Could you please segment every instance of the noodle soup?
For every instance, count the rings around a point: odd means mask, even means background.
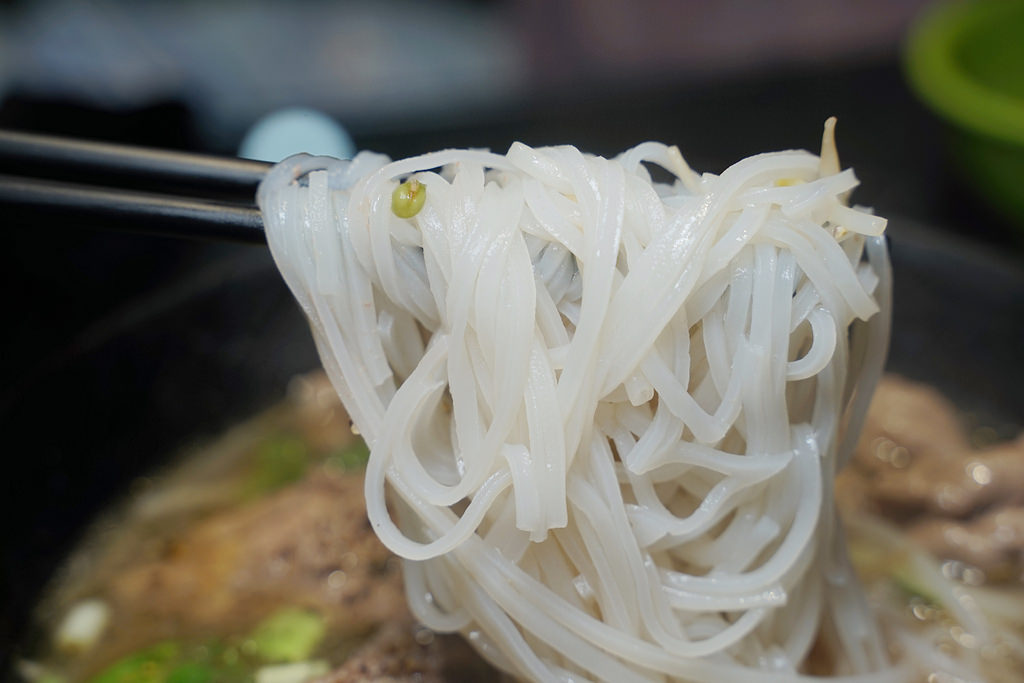
[[[340,680],[373,676],[495,677],[494,669],[524,680],[798,681],[817,674],[849,681],[914,680],[937,676],[1002,680],[1022,664],[1017,597],[995,585],[1016,573],[1014,523],[1014,450],[976,453],[929,392],[887,378],[868,417],[888,344],[891,284],[883,220],[846,202],[857,178],[840,167],[828,122],[820,155],[783,151],[742,160],[720,175],[693,173],[676,148],[649,142],[608,160],[567,147],[534,149],[517,143],[504,155],[455,149],[397,162],[365,152],[349,162],[299,156],[277,166],[259,190],[269,243],[283,276],[308,317],[329,380],[305,380],[297,392],[329,412],[306,426],[244,439],[243,471],[226,497],[205,485],[187,486],[190,505],[142,503],[136,537],[154,539],[148,550],[114,552],[104,579],[54,598],[58,653],[26,666],[29,674],[112,681],[147,675],[173,679]],[[369,455],[348,443],[350,427],[370,444]],[[971,540],[985,524],[998,531],[987,545]],[[673,180],[655,183],[648,166],[660,166]],[[914,429],[942,434],[941,448]]]

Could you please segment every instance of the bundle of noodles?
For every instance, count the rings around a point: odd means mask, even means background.
[[[865,681],[899,679],[907,672],[892,668],[882,637],[850,567],[833,506],[832,477],[849,456],[887,349],[890,277],[881,219],[846,205],[845,198],[857,183],[852,170],[840,171],[828,122],[821,157],[797,150],[746,158],[719,175],[692,173],[677,148],[646,142],[609,161],[566,146],[536,149],[517,143],[505,155],[453,149],[394,162],[365,152],[349,162],[300,155],[278,165],[260,187],[259,199],[273,256],[309,319],[323,363],[371,453],[365,484],[369,519],[383,543],[403,558],[407,596],[415,616],[437,631],[461,631],[492,663],[523,678],[540,681],[783,681],[804,677],[813,648],[814,667]],[[658,165],[675,177],[671,185],[653,181],[646,164]]]

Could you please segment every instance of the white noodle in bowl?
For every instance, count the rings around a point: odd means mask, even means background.
[[[460,631],[494,664],[524,679],[540,681],[800,681],[812,650],[838,678],[867,681],[906,680],[909,663],[895,664],[849,563],[831,492],[834,474],[848,460],[884,362],[889,332],[891,281],[881,218],[845,204],[857,178],[840,168],[828,122],[821,157],[800,150],[763,154],[740,161],[719,175],[693,173],[676,147],[647,142],[609,160],[567,147],[532,148],[516,142],[506,154],[454,149],[398,161],[363,152],[350,162],[299,155],[277,165],[260,187],[259,200],[274,260],[309,319],[323,364],[371,453],[365,481],[368,517],[384,545],[403,558],[407,598],[416,617],[436,631]],[[396,212],[395,189],[411,179],[423,205]],[[673,181],[654,182],[650,166],[667,169]]]

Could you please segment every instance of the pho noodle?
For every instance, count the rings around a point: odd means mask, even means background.
[[[403,558],[407,599],[418,620],[438,631],[461,631],[488,660],[522,678],[539,681],[787,681],[805,678],[809,657],[847,681],[905,680],[909,672],[890,663],[890,653],[849,562],[833,499],[833,478],[850,456],[886,354],[890,313],[890,276],[882,220],[845,202],[857,182],[852,170],[840,170],[829,120],[820,156],[796,150],[755,155],[716,175],[693,173],[677,148],[648,141],[610,160],[567,147],[532,148],[516,142],[505,155],[476,150],[447,150],[398,161],[363,152],[350,162],[300,155],[277,165],[260,187],[259,200],[273,257],[311,324],[321,359],[351,418],[371,449],[365,484],[368,517],[384,545]]]

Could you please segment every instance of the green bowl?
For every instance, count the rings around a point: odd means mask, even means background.
[[[910,31],[906,53],[906,67],[911,86],[926,103],[952,126],[951,147],[955,160],[968,183],[994,207],[1024,229],[1024,0],[976,0],[938,4],[924,13]]]

